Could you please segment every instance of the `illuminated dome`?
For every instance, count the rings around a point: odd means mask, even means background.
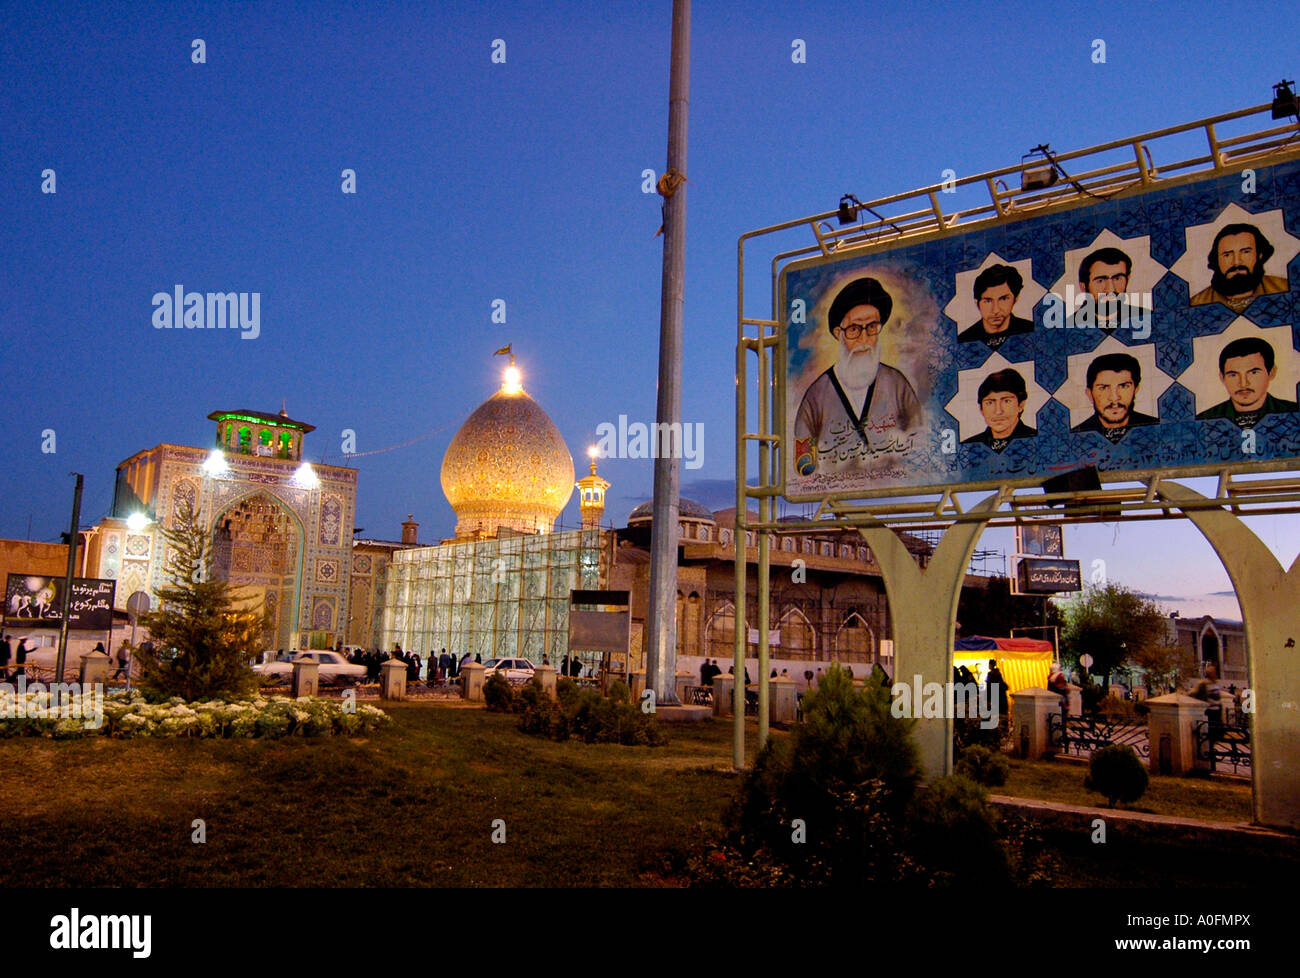
[[[512,356],[502,388],[470,415],[451,441],[441,466],[441,488],[457,515],[456,537],[496,536],[500,527],[528,533],[550,532],[573,492],[575,472],[572,458],[556,426],[538,404],[522,389]]]

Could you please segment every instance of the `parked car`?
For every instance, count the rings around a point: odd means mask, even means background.
[[[333,651],[299,651],[294,653],[292,661],[275,661],[253,666],[253,672],[271,681],[286,681],[292,676],[293,662],[305,659],[314,660],[319,664],[318,675],[320,683],[358,682],[364,680],[367,671],[365,666],[352,664],[342,655]]]
[[[534,677],[536,667],[531,660],[524,658],[494,658],[487,660],[484,664],[485,669],[484,676],[485,680],[493,674],[501,674],[510,682],[527,682]]]

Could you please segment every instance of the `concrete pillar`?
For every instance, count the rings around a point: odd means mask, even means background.
[[[91,652],[82,657],[80,668],[79,681],[83,690],[88,689],[96,683],[104,684],[108,681],[110,658],[107,654],[98,652]]]
[[[292,665],[293,669],[291,685],[293,698],[315,697],[319,691],[319,664],[315,659],[296,659]]]
[[[405,699],[407,664],[397,659],[388,659],[380,665],[380,699],[397,700]]]
[[[631,670],[628,676],[628,683],[631,694],[631,701],[635,704],[640,702],[642,694],[646,687],[646,670],[642,669]]]
[[[1006,487],[966,511],[972,521],[949,526],[923,570],[893,528],[886,526],[859,527],[881,570],[886,590],[894,649],[893,667],[895,678],[921,676],[921,682],[950,683],[953,673],[952,650],[957,608],[966,571],[987,519],[1006,501]],[[917,718],[913,733],[925,782],[952,773],[952,721],[950,717],[932,718]]]
[[[1068,684],[1068,690],[1067,701],[1069,716],[1078,717],[1082,715],[1082,710],[1081,687],[1073,684]]]
[[[789,724],[794,723],[797,715],[797,684],[787,677],[779,676],[768,680],[771,693],[769,701],[769,722],[776,723]]]
[[[1208,769],[1208,762],[1197,763],[1195,752],[1194,724],[1206,719],[1207,702],[1179,693],[1175,693],[1146,699],[1146,703],[1150,711],[1148,719],[1149,765],[1151,773],[1181,775],[1199,766]]]
[[[459,677],[461,685],[461,694],[462,698],[472,702],[483,702],[483,688],[485,668],[482,664],[471,660],[460,667]]]
[[[712,688],[713,692],[713,701],[714,715],[718,717],[728,717],[733,715],[734,675],[724,673],[714,677]]]
[[[1036,760],[1054,752],[1049,743],[1048,716],[1061,717],[1061,695],[1043,688],[1026,688],[1015,694],[1012,704],[1012,717],[1016,732],[1016,755],[1022,758]]]
[[[535,668],[534,678],[539,682],[547,696],[553,701],[557,700],[557,670],[551,665],[542,665]]]
[[[1242,613],[1247,655],[1247,684],[1255,691],[1251,738],[1253,795],[1253,821],[1265,825],[1300,830],[1300,789],[1295,746],[1300,740],[1300,670],[1296,669],[1296,608],[1300,606],[1300,561],[1286,570],[1266,544],[1234,514],[1218,507],[1210,509],[1181,509],[1213,546],[1232,582]],[[1163,499],[1179,503],[1204,501],[1203,495],[1177,483],[1150,483]]]

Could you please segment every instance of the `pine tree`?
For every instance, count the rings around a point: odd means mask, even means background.
[[[160,609],[143,617],[154,650],[138,653],[142,671],[141,686],[150,698],[182,697],[187,701],[244,696],[255,690],[258,683],[249,663],[254,651],[261,647],[266,620],[258,610],[243,608],[238,604],[226,581],[212,578],[212,540],[197,522],[192,506],[184,503],[178,511],[176,527],[162,531],[172,553],[169,569],[173,582],[156,589]]]

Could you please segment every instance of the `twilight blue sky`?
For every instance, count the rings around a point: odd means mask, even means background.
[[[214,408],[280,409],[318,427],[305,441],[309,458],[339,464],[343,429],[357,432],[358,524],[368,536],[395,538],[408,511],[420,521],[422,541],[449,534],[455,521],[438,485],[441,456],[458,425],[500,385],[496,347],[513,343],[528,390],[555,420],[579,466],[600,422],[654,419],[661,252],[659,198],[641,193],[642,170],[665,166],[670,2],[320,3],[7,5],[0,13],[0,177],[0,338],[4,367],[0,537],[54,539],[66,523],[74,469],[86,474],[83,524],[108,511],[116,463],[156,443],[209,444]],[[704,424],[703,467],[682,472],[684,492],[716,508],[732,504],[736,239],[744,231],[832,208],[846,190],[865,200],[936,182],[946,167],[963,174],[1009,165],[1040,141],[1062,152],[1267,101],[1278,78],[1298,74],[1300,5],[1289,3],[827,3],[731,0],[693,5],[683,420]],[[1231,589],[1217,559],[1187,522],[1128,523],[1067,530],[1067,553],[1186,612],[1237,615],[1235,600],[1203,596]],[[193,290],[261,292],[261,335],[151,328],[151,296],[179,284]],[[606,460],[613,521],[650,494],[651,460]],[[1264,539],[1288,564],[1298,549],[1295,517],[1253,520]],[[1010,550],[1010,531],[990,531],[981,544]],[[356,170],[358,194],[340,193],[342,169]],[[41,194],[40,173],[55,169],[58,194]],[[205,39],[207,64],[191,64],[192,39]],[[506,300],[507,324],[490,322],[492,300]],[[57,453],[41,453],[42,430],[57,432]],[[807,63],[791,62],[793,39],[806,42]],[[1091,61],[1094,38],[1106,41],[1106,64]],[[495,38],[506,41],[506,63],[490,61]]]

